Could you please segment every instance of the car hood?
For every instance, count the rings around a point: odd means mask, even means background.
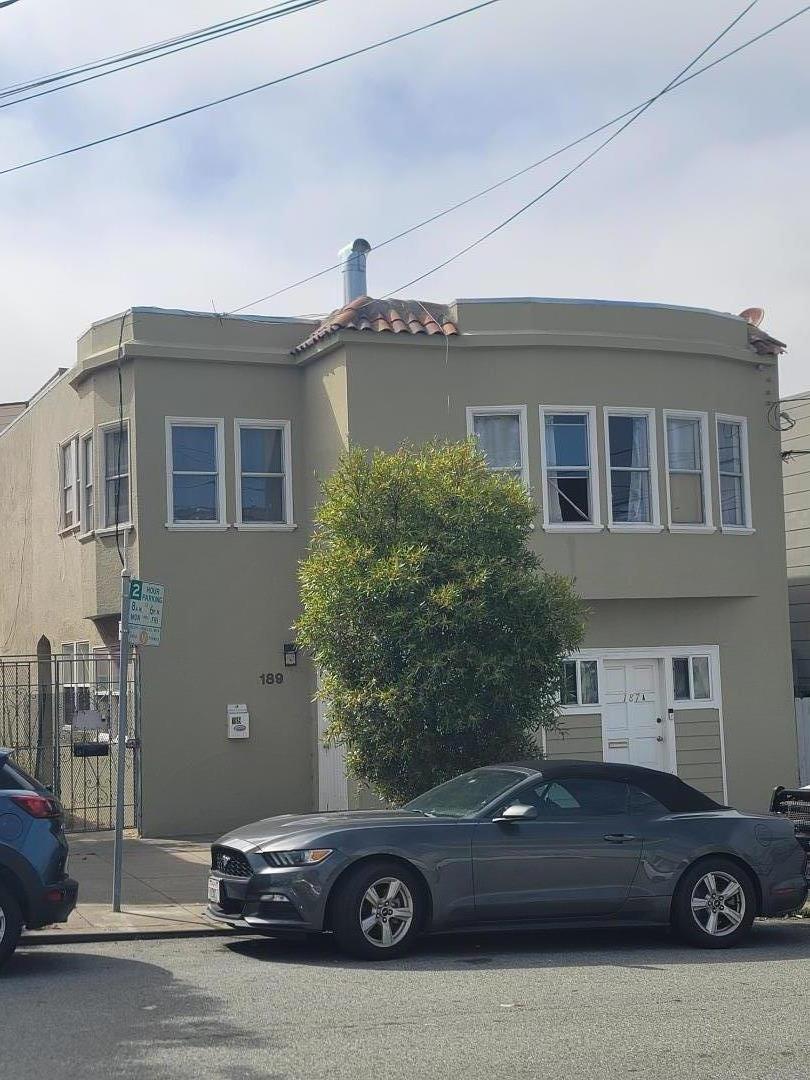
[[[289,814],[266,818],[231,831],[215,842],[242,850],[276,849],[283,850],[292,841],[308,843],[318,838],[346,831],[374,827],[435,825],[437,821],[450,821],[455,819],[433,818],[402,810],[341,811],[299,815]]]

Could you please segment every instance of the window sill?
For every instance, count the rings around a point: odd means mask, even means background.
[[[601,714],[603,707],[599,702],[594,704],[578,705],[562,705],[558,706],[561,715],[592,715]]]
[[[134,526],[132,523],[119,523],[117,530],[115,526],[111,526],[100,529],[96,529],[93,535],[96,537],[104,537],[115,536],[116,530],[120,534],[128,533],[133,530]]]
[[[714,709],[719,709],[719,703],[712,699],[699,699],[679,700],[675,699],[672,706],[675,712],[681,711]]]
[[[245,523],[237,522],[232,526],[236,529],[242,531],[264,531],[291,532],[297,530],[298,526],[294,523]]]
[[[223,524],[215,522],[180,522],[176,523],[168,522],[164,524],[167,530],[174,531],[199,532],[200,531],[226,531],[232,527],[228,523]]]
[[[732,535],[744,535],[748,536],[756,534],[756,529],[751,527],[735,526],[722,526],[721,530],[723,534]]]
[[[74,534],[78,532],[80,525],[77,524],[61,529],[57,532],[60,537],[66,537]]]
[[[660,525],[647,523],[634,524],[624,523],[615,523],[607,526],[608,531],[615,533],[641,533],[658,534],[662,532],[664,527]]]
[[[589,523],[577,524],[574,523],[570,524],[546,523],[542,527],[545,532],[554,533],[596,533],[604,531],[604,526],[600,524]]]
[[[94,539],[96,535],[94,529],[83,533],[80,533],[77,537],[78,542],[82,543],[86,543]]]
[[[670,524],[667,529],[671,533],[711,534],[717,531],[715,527],[710,525],[676,525]]]

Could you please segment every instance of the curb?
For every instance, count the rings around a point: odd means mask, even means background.
[[[245,932],[235,928],[203,927],[202,928],[137,930],[89,931],[70,931],[55,933],[25,933],[20,939],[18,947],[23,948],[28,946],[66,944],[97,943],[107,941],[118,942],[127,941],[192,938],[197,937],[222,937],[245,936]]]

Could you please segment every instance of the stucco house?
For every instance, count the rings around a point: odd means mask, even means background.
[[[460,299],[448,305],[367,298],[363,242],[345,252],[345,305],[324,322],[137,308],[95,323],[79,341],[77,361],[27,404],[0,435],[0,638],[6,668],[12,654],[36,655],[34,682],[62,673],[52,742],[64,741],[71,769],[76,767],[74,717],[88,706],[90,690],[114,708],[112,681],[119,610],[120,548],[136,576],[167,586],[162,644],[138,651],[139,746],[133,745],[132,802],[145,835],[211,833],[266,814],[353,805],[362,797],[346,779],[340,750],[322,748],[313,668],[290,637],[297,610],[296,566],[307,545],[320,484],[348,443],[386,448],[434,437],[477,437],[493,467],[522,477],[540,508],[532,541],[548,566],[573,576],[591,611],[585,648],[564,666],[561,733],[546,739],[547,754],[636,762],[673,771],[717,798],[763,808],[774,784],[796,782],[797,754],[792,699],[779,434],[767,420],[778,393],[778,342],[736,315],[656,304],[530,298]],[[248,708],[248,738],[228,738],[228,705]],[[86,674],[93,664],[105,664],[103,678]],[[39,686],[39,708],[55,692]]]

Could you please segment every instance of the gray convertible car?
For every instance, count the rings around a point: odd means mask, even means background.
[[[402,954],[420,933],[470,930],[668,924],[683,938],[699,946],[718,948],[734,945],[747,934],[755,917],[784,915],[802,906],[810,888],[810,840],[787,815],[746,813],[720,805],[672,775],[628,765],[536,760],[479,768],[444,783],[399,809],[276,816],[235,830],[212,845],[212,868],[208,884],[209,915],[216,920],[257,933],[332,932],[341,948],[357,957],[386,959]]]

